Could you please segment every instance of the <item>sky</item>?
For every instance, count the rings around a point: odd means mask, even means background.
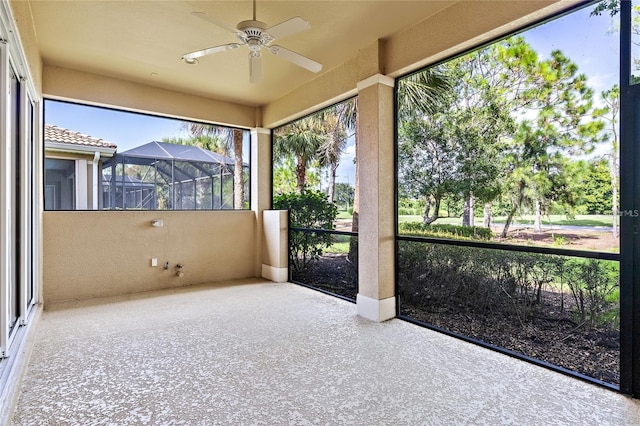
[[[578,65],[579,71],[586,74],[590,85],[594,90],[598,99],[601,91],[609,89],[618,82],[619,66],[618,51],[618,35],[611,17],[607,15],[589,17],[593,5],[582,10],[527,31],[522,34],[542,58],[547,58],[552,50],[559,49]],[[117,144],[119,152],[166,137],[188,137],[188,133],[181,129],[182,122],[178,120],[141,114],[136,114],[101,108],[48,100],[45,104],[45,123],[55,125],[102,139]],[[353,162],[355,155],[355,150],[352,137],[348,142],[337,172],[336,181],[354,183],[355,177],[355,167]]]

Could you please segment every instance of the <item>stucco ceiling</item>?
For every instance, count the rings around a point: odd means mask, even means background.
[[[315,74],[267,53],[263,53],[263,80],[255,85],[249,82],[248,48],[244,47],[204,57],[195,65],[187,65],[180,60],[183,54],[204,48],[235,42],[235,36],[222,28],[193,16],[191,12],[204,12],[232,26],[243,20],[252,19],[253,5],[249,0],[218,1],[52,1],[31,0],[30,4],[39,48],[45,64],[84,71],[158,87],[254,106],[267,104],[357,55],[360,50],[405,28],[412,26],[454,3],[450,1],[415,0],[411,1],[390,0],[380,1],[322,1],[306,0],[286,1],[256,0],[257,19],[271,26],[298,15],[310,23],[312,29],[278,40],[277,44],[300,53],[323,64],[322,72]]]

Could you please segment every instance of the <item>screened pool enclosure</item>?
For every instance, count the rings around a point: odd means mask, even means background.
[[[213,210],[234,208],[234,159],[196,146],[181,145],[154,141],[118,154],[104,162],[102,177],[103,208],[112,210],[125,209],[156,210]],[[244,182],[248,182],[248,165],[243,163]]]

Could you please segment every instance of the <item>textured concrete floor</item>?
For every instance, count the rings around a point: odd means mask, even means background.
[[[71,304],[61,309],[45,311],[39,324],[35,346],[11,424],[17,425],[429,425],[492,424],[543,425],[640,425],[640,403],[611,391],[397,320],[377,324],[356,316],[353,304],[296,285],[246,281],[220,285],[151,293],[147,295]]]

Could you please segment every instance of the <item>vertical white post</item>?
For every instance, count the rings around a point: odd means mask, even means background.
[[[75,161],[75,210],[86,210],[88,207],[88,181],[87,164],[87,160],[83,159],[80,159]]]
[[[259,278],[262,274],[263,254],[263,239],[264,235],[263,222],[263,211],[269,209],[271,204],[271,130],[263,128],[255,128],[251,130],[251,209],[255,212],[256,224],[255,248],[256,252],[255,267],[255,276]]]

